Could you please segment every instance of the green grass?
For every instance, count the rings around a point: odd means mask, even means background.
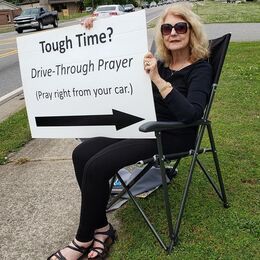
[[[122,226],[119,232],[119,239],[113,250],[112,259],[229,259],[260,259],[259,246],[259,229],[260,225],[259,210],[260,139],[259,134],[260,126],[259,122],[260,118],[260,60],[255,58],[260,56],[260,42],[252,43],[231,43],[225,63],[211,116],[220,161],[228,198],[231,208],[225,209],[202,173],[196,167],[180,231],[180,240],[178,245],[170,256],[167,256],[150,232],[131,202],[117,212],[117,217],[122,221]],[[167,234],[166,222],[163,212],[164,207],[161,200],[162,191],[160,189],[141,202],[147,213],[162,232],[164,239]],[[181,163],[178,176],[169,187],[174,218],[175,218],[187,174],[186,175],[189,159]],[[205,155],[202,160],[210,167],[211,158]]]
[[[194,4],[193,11],[201,17],[205,23],[243,23],[260,22],[260,2],[248,2],[237,4],[227,4],[226,2],[216,1],[211,1],[207,0],[203,2],[198,2]]]
[[[226,2],[206,0],[202,2],[201,1],[193,3],[193,11],[201,17],[203,22],[208,24],[213,23],[260,23],[260,2],[247,2],[239,4],[227,4]],[[156,26],[157,19],[156,19],[149,23],[148,28],[152,28]]]
[[[128,202],[126,207],[117,211],[117,217],[122,223],[119,233],[119,239],[114,247],[111,259],[198,259],[260,259],[259,248],[259,205],[260,141],[259,134],[260,126],[259,122],[260,118],[260,59],[260,42],[253,42],[249,43],[231,43],[224,66],[219,86],[211,115],[216,142],[228,199],[231,207],[225,210],[213,190],[201,172],[197,170],[194,175],[180,232],[180,240],[178,245],[170,256],[166,255],[150,232],[132,203]],[[0,124],[0,163],[4,163],[9,152],[16,151],[31,138],[28,126],[26,112],[24,109]],[[164,207],[161,200],[161,188],[141,202],[153,221],[158,225],[164,237],[168,234],[163,212]],[[170,191],[173,214],[175,218],[186,177],[186,172],[189,160],[181,162],[178,175],[170,187]],[[206,165],[210,166],[211,159],[205,156],[204,160]]]
[[[14,31],[14,25],[13,24],[10,24],[6,25],[0,25],[0,33],[5,33],[9,32]]]
[[[7,162],[7,157],[10,152],[12,152],[16,151],[31,139],[31,137],[28,122],[26,111],[27,110],[23,109],[22,110],[9,117],[9,118],[4,121],[0,123],[0,164],[5,164],[3,163]]]
[[[238,4],[228,4],[225,2],[206,0],[202,2],[201,1],[193,3],[193,11],[201,17],[203,22],[208,24],[213,23],[260,23],[260,2],[249,2]],[[156,26],[157,18],[148,24],[148,28],[152,28]]]

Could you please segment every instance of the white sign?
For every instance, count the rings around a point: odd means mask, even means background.
[[[133,13],[94,21],[94,27],[89,30],[82,26],[78,25],[36,33],[18,38],[17,41],[20,67],[27,110],[32,137],[37,138],[84,138],[96,136],[104,136],[118,138],[152,138],[153,134],[142,133],[138,130],[139,126],[147,121],[156,120],[151,84],[149,77],[143,69],[143,58],[148,49],[145,10]]]

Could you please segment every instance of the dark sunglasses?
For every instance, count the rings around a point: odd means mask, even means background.
[[[186,33],[189,26],[188,23],[184,22],[179,22],[174,25],[168,24],[169,23],[165,24],[162,24],[161,27],[161,31],[162,35],[167,36],[165,35],[170,35],[172,31],[173,27],[174,29],[177,34],[184,34]]]

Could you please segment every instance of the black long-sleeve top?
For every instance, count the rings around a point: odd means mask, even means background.
[[[178,71],[173,71],[163,65],[162,61],[158,61],[158,70],[161,77],[172,84],[173,90],[167,95],[165,99],[162,98],[156,86],[153,83],[153,91],[157,121],[178,121],[188,123],[201,119],[204,110],[209,98],[212,82],[212,67],[206,60],[200,60]],[[186,134],[196,131],[196,128],[189,128],[175,131],[169,131],[168,133],[177,134],[175,133]]]

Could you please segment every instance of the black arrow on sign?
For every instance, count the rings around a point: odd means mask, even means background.
[[[140,121],[144,120],[145,119],[135,116],[116,110],[112,109],[112,115],[90,115],[68,116],[57,116],[39,117],[35,117],[37,127],[46,127],[69,126],[98,126],[115,125],[117,131],[125,127],[127,127]]]

